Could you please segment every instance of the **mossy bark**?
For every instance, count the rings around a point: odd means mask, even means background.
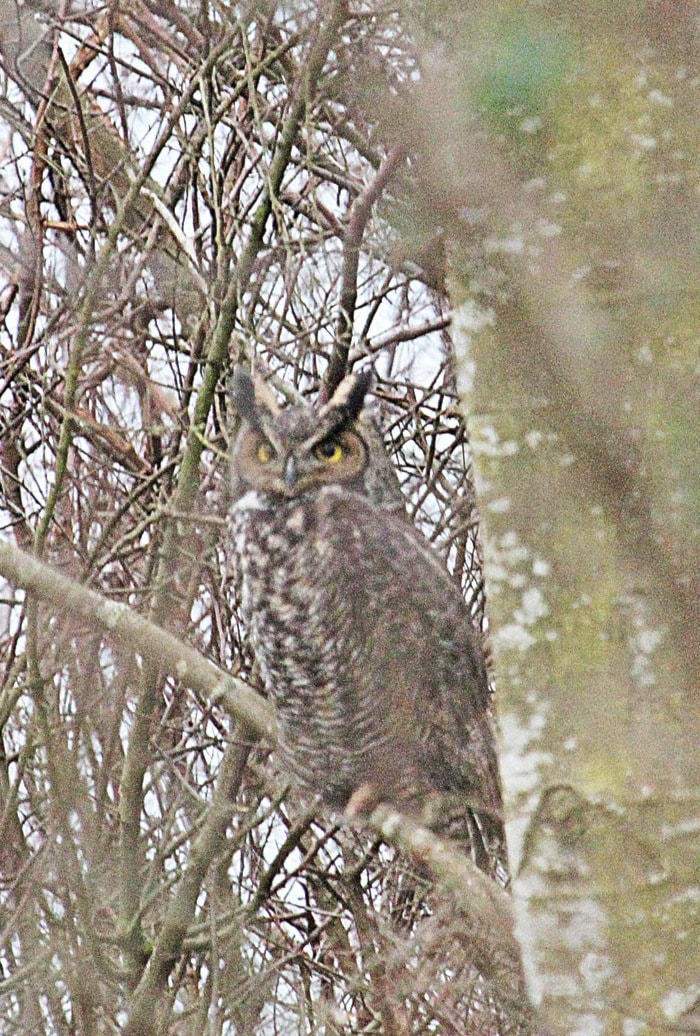
[[[442,5],[442,39],[426,21],[420,29],[425,71],[421,88],[435,115],[423,128],[426,195],[417,218],[429,224],[439,196],[441,228],[449,256],[457,375],[471,434],[481,518],[518,932],[533,998],[552,1033],[657,1033],[700,1028],[698,950],[700,943],[700,742],[697,549],[700,505],[698,494],[697,287],[700,271],[696,164],[698,153],[697,93],[688,80],[683,41],[671,35],[665,48],[652,15],[623,4],[630,16],[608,20],[562,5],[555,20],[546,4],[518,12],[515,5]]]

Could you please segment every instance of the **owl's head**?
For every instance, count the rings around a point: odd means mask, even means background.
[[[254,382],[250,376],[240,371],[234,377],[232,397],[243,422],[233,451],[233,469],[241,487],[255,489],[280,497],[293,498],[311,489],[330,484],[343,484],[350,488],[362,489],[363,476],[369,460],[368,446],[355,426],[373,379],[372,371],[365,371],[349,375],[342,381],[329,401],[321,406],[293,406],[281,409],[265,386]]]

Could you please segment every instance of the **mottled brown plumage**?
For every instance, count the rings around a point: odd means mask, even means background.
[[[279,408],[245,375],[237,375],[233,394],[243,423],[233,452],[234,498],[231,517],[241,607],[263,679],[278,709],[281,748],[286,766],[302,786],[320,795],[329,806],[358,814],[385,800],[417,816],[436,830],[467,843],[480,866],[494,873],[504,860],[500,789],[490,710],[488,681],[482,651],[465,604],[435,553],[409,523],[396,515],[392,493],[373,503],[373,485],[381,484],[363,428],[362,406],[372,378],[366,373],[346,378],[325,406]]]

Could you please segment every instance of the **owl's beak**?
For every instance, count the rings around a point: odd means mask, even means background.
[[[284,471],[284,483],[286,488],[291,491],[295,488],[298,476],[296,461],[293,455],[290,455],[287,459]]]

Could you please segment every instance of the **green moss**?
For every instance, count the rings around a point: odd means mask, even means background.
[[[571,51],[569,40],[555,25],[530,20],[511,14],[492,24],[490,31],[491,41],[484,49],[484,72],[475,91],[476,101],[495,126],[507,128],[512,117],[535,116],[542,115],[562,89]]]

